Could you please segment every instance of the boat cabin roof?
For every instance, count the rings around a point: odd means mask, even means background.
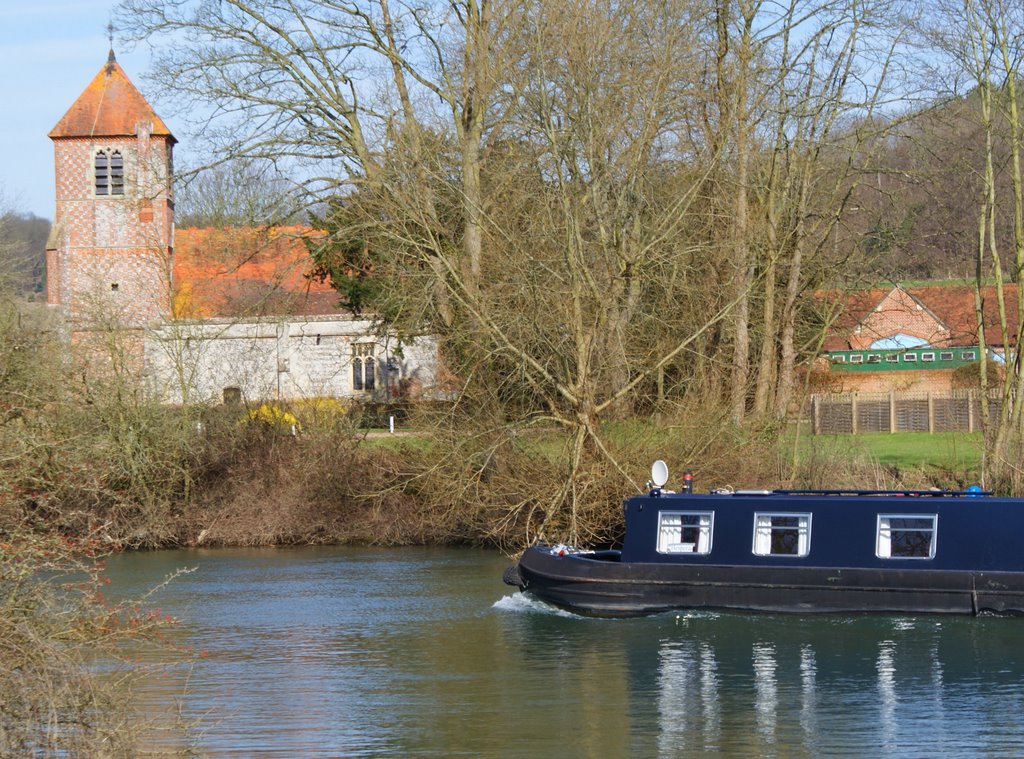
[[[627,499],[625,506],[626,533],[622,553],[622,561],[699,563],[742,566],[789,565],[833,567],[1024,571],[1024,551],[1020,550],[1024,528],[1024,499],[996,497],[979,489],[964,491],[923,490],[891,491],[869,490],[749,490],[700,493],[674,493],[653,488],[650,492]]]

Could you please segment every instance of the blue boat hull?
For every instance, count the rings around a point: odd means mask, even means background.
[[[946,613],[951,614],[1024,613],[1024,573],[904,568],[856,568],[797,566],[753,566],[655,562],[622,562],[619,552],[580,553],[570,552],[560,555],[544,545],[527,549],[506,581],[543,601],[579,614],[599,616],[636,616],[672,610],[695,609],[727,609],[766,612],[815,613]]]

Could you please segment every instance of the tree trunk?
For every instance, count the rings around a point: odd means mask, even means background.
[[[745,418],[750,360],[750,294],[754,269],[748,237],[749,146],[750,128],[748,124],[747,98],[748,70],[750,64],[752,15],[745,15],[743,32],[738,53],[736,85],[730,95],[732,122],[736,136],[736,166],[732,251],[736,267],[735,282],[737,303],[733,313],[733,351],[730,381],[730,407],[733,421],[738,424]]]

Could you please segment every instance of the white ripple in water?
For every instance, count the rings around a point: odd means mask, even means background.
[[[564,617],[575,618],[580,616],[541,601],[526,594],[519,592],[502,598],[495,602],[491,607],[499,610],[514,613],[541,613]]]

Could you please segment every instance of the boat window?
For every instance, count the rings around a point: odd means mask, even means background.
[[[755,555],[764,556],[774,555],[785,556],[806,556],[809,551],[811,514],[776,514],[756,513],[755,518],[754,551]]]
[[[713,512],[660,512],[659,517],[658,544],[657,549],[659,553],[691,553],[706,554],[710,552],[713,517]]]
[[[935,556],[935,543],[937,515],[879,515],[878,522],[876,555],[881,558],[906,558],[929,559]]]

